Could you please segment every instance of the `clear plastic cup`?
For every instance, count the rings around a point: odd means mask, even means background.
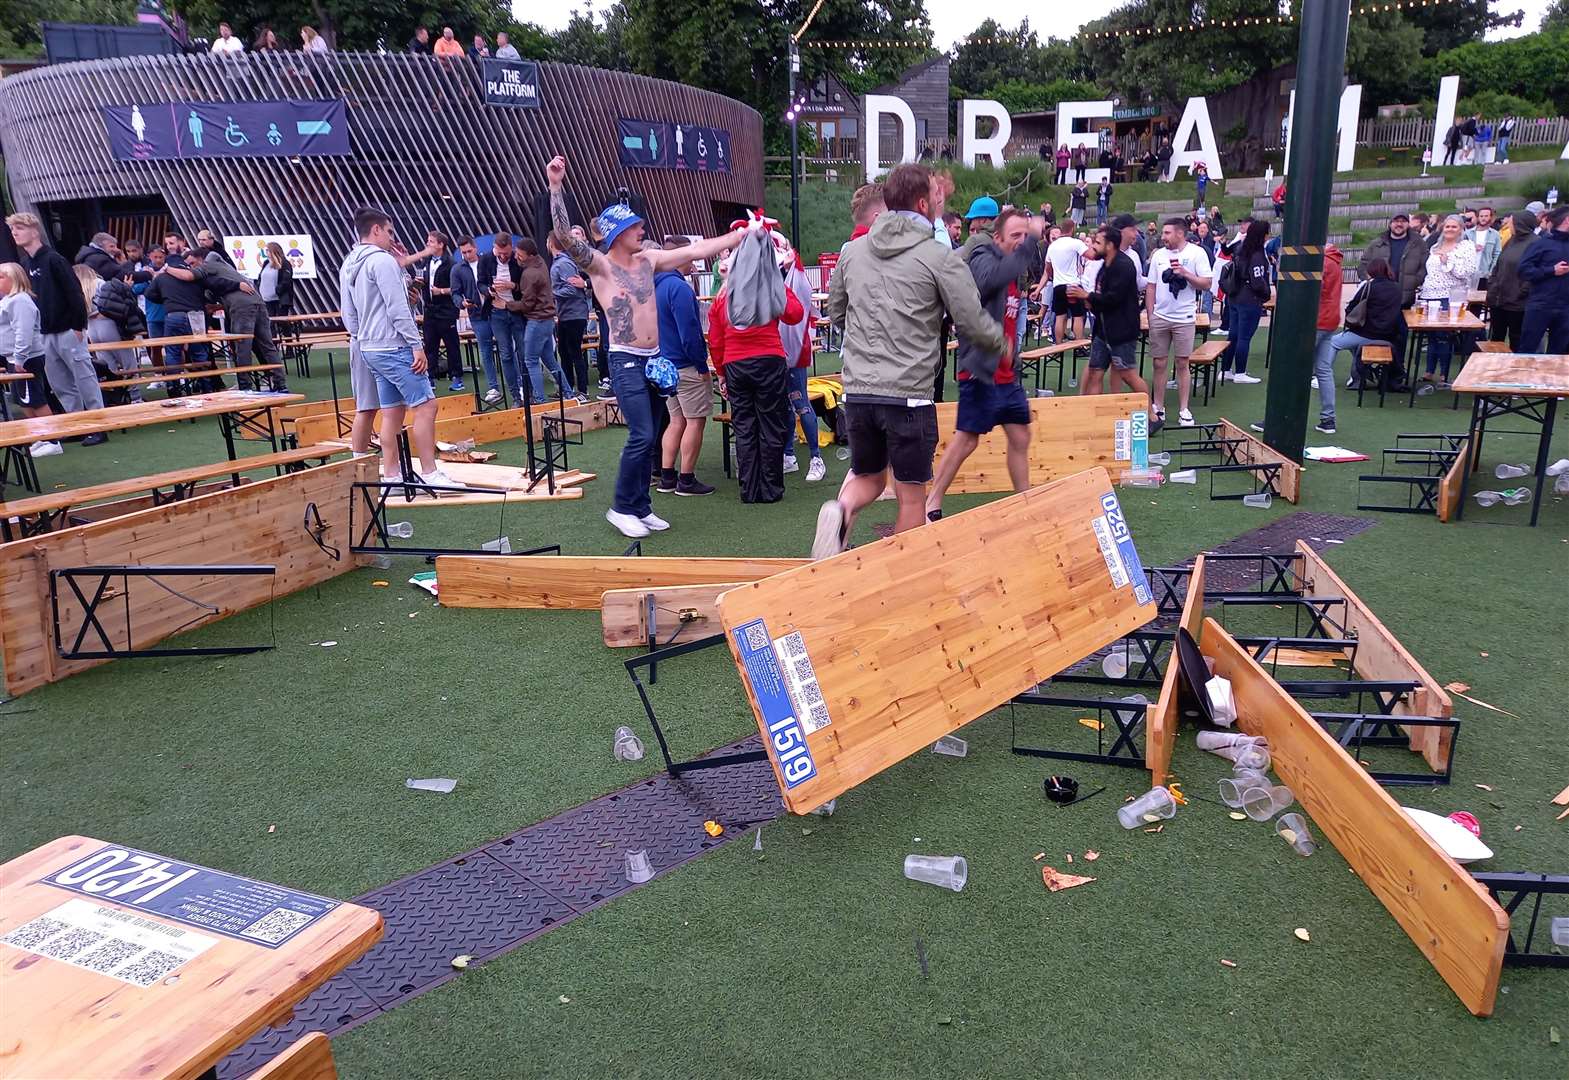
[[[1152,466],[1168,466],[1171,462],[1171,454],[1168,452],[1157,452],[1148,454],[1148,463]]]
[[[613,752],[616,759],[626,761],[638,761],[644,757],[645,750],[640,738],[627,726],[621,726],[616,729],[613,739]]]
[[[379,569],[391,569],[393,564],[392,559],[388,556],[382,555],[372,556],[371,565]]]
[[[1196,734],[1196,744],[1200,750],[1213,751],[1225,748],[1241,746],[1267,746],[1267,740],[1261,736],[1252,736],[1236,732],[1201,731]]]
[[[624,853],[625,873],[627,880],[633,883],[641,883],[650,880],[654,875],[646,848],[645,849],[628,850]]]
[[[1269,508],[1272,504],[1272,495],[1268,492],[1245,495],[1242,500],[1243,505],[1254,508]]]
[[[1248,791],[1259,788],[1267,789],[1270,785],[1268,776],[1262,772],[1254,770],[1235,770],[1233,776],[1220,780],[1218,786],[1221,799],[1225,805],[1234,809],[1241,809],[1244,797]]]
[[[413,534],[413,526],[411,522],[392,522],[387,525],[386,532],[389,537],[404,538],[411,538]]]
[[[1168,476],[1168,480],[1172,483],[1196,485],[1196,469],[1187,469],[1173,472]]]
[[[1272,761],[1270,753],[1266,746],[1247,745],[1230,748],[1230,753],[1222,756],[1230,756],[1236,770],[1266,772],[1270,769]]]
[[[492,541],[487,541],[482,544],[482,550],[489,551],[493,551],[502,554],[510,554],[512,550],[509,537],[502,536]]]
[[[1145,469],[1129,469],[1124,471],[1121,482],[1123,486],[1146,488],[1159,488],[1164,480],[1164,476],[1159,468],[1149,468]]]
[[[1149,823],[1149,819],[1160,820],[1174,817],[1178,806],[1166,787],[1155,787],[1131,802],[1125,804],[1118,809],[1117,814],[1119,822],[1123,828],[1131,830]]]
[[[962,856],[933,856],[910,854],[904,860],[904,875],[908,879],[931,884],[957,892],[962,891],[967,881],[967,860]]]
[[[1120,680],[1126,676],[1128,668],[1126,649],[1118,651],[1112,651],[1103,658],[1101,666],[1106,677]]]
[[[1283,784],[1265,788],[1261,787],[1248,789],[1243,795],[1242,810],[1253,820],[1262,822],[1269,820],[1295,802],[1293,792]]]
[[[1495,468],[1495,476],[1500,479],[1515,479],[1530,475],[1530,469],[1524,464],[1517,465],[1513,464],[1501,463]]]
[[[837,460],[844,461],[849,459],[851,455],[850,450],[848,446],[841,446],[836,449],[835,454]]]
[[[1550,937],[1553,944],[1562,947],[1569,947],[1569,917],[1554,917],[1550,924]]]
[[[931,752],[935,754],[962,758],[967,756],[967,743],[964,739],[949,735],[945,735],[939,738],[931,747]]]
[[[1282,814],[1276,823],[1276,831],[1300,856],[1311,856],[1316,850],[1316,845],[1305,817],[1297,813]]]
[[[810,813],[814,815],[827,817],[833,815],[836,807],[837,799],[830,799],[829,801],[814,809]]]

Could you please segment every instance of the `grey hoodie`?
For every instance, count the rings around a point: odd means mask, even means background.
[[[394,257],[382,248],[362,241],[351,250],[340,269],[340,309],[345,327],[361,351],[392,351],[406,347],[413,349],[422,349],[422,337],[409,306],[404,276]]]
[[[550,267],[550,279],[557,310],[557,318],[561,321],[587,320],[589,316],[589,304],[586,290],[569,284],[569,279],[575,277],[585,277],[584,273],[565,252],[560,252],[552,259]]]
[[[827,314],[835,324],[844,326],[843,383],[849,400],[905,404],[933,400],[939,332],[945,312],[950,316],[962,337],[978,349],[1000,354],[1004,343],[1000,324],[982,309],[975,281],[963,259],[955,252],[934,242],[931,230],[895,211],[880,215],[867,235],[847,243],[831,280]]]
[[[0,300],[0,365],[6,360],[13,360],[19,363],[43,355],[45,351],[40,333],[40,316],[38,308],[29,294],[14,290]]]
[[[1005,316],[1008,303],[1008,290],[1028,268],[1030,237],[1010,255],[1004,255],[989,235],[983,241],[970,247],[967,257],[970,270],[977,287],[981,304],[987,313],[1001,322]],[[981,348],[960,333],[958,344],[958,367],[981,382],[992,383],[1001,359],[1001,351]]]

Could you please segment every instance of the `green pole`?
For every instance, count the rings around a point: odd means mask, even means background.
[[[1300,462],[1307,430],[1316,325],[1336,152],[1337,120],[1344,73],[1350,0],[1304,0],[1301,15],[1295,105],[1293,114],[1287,191],[1274,320],[1273,349],[1267,390],[1264,442],[1283,454]]]

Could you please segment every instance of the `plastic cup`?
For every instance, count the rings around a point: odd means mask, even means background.
[[[1569,947],[1569,917],[1554,917],[1550,924],[1550,937],[1553,944],[1562,947]]]
[[[1169,482],[1174,483],[1196,485],[1196,469],[1179,470],[1168,475]]]
[[[813,815],[828,817],[833,815],[836,807],[837,799],[832,799],[811,811]]]
[[[1236,770],[1266,772],[1270,769],[1272,760],[1268,747],[1251,745],[1230,748],[1230,753],[1221,755],[1230,757]]]
[[[638,761],[644,757],[644,747],[639,737],[627,726],[621,726],[616,729],[613,740],[613,752],[616,759],[626,761]]]
[[[1237,809],[1242,807],[1244,797],[1248,791],[1258,788],[1266,789],[1270,786],[1268,777],[1265,773],[1255,770],[1235,770],[1233,776],[1220,780],[1218,786],[1222,802],[1229,807]]]
[[[1126,650],[1109,652],[1103,659],[1101,665],[1104,673],[1108,678],[1120,680],[1126,676],[1128,668]]]
[[[1196,744],[1200,750],[1215,751],[1223,748],[1243,746],[1267,746],[1267,740],[1261,736],[1251,736],[1237,732],[1199,731],[1196,736]]]
[[[1035,396],[1041,398],[1047,398],[1054,397],[1054,391],[1048,388],[1036,389]]]
[[[1152,818],[1156,820],[1169,819],[1175,816],[1177,805],[1170,793],[1165,787],[1155,787],[1131,802],[1125,804],[1118,809],[1117,814],[1119,822],[1123,828],[1130,830],[1140,827],[1148,823],[1147,818]]]
[[[624,853],[625,873],[626,879],[633,883],[641,883],[650,880],[654,875],[646,848],[645,849],[628,850]]]
[[[1251,788],[1243,794],[1242,809],[1252,819],[1259,822],[1267,821],[1294,803],[1294,795],[1285,785],[1276,785],[1268,788],[1261,787]]]
[[[1245,495],[1242,500],[1245,506],[1256,508],[1269,508],[1272,504],[1272,495],[1268,492]]]
[[[394,522],[388,524],[386,530],[388,536],[399,538],[411,538],[413,534],[413,525],[409,522]]]
[[[931,752],[935,754],[962,758],[967,756],[967,743],[964,739],[949,735],[945,735],[939,738],[931,747]]]
[[[933,856],[910,854],[904,860],[904,875],[908,879],[931,884],[957,892],[962,891],[967,881],[967,860],[962,856]]]
[[[1276,823],[1276,831],[1300,856],[1311,856],[1316,850],[1316,845],[1305,817],[1297,813],[1282,814]]]
[[[512,550],[509,537],[502,536],[492,541],[487,541],[482,544],[482,550],[496,552],[502,554],[510,554]]]
[[[1168,466],[1171,462],[1171,454],[1167,451],[1148,454],[1148,463],[1152,466]]]
[[[1500,479],[1514,479],[1530,475],[1530,470],[1525,464],[1518,465],[1502,463],[1495,468],[1495,476]]]
[[[851,456],[849,446],[841,446],[836,449],[835,453],[836,459],[841,461],[848,460]]]

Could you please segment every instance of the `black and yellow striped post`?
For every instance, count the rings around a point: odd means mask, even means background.
[[[1274,319],[1273,349],[1267,391],[1264,442],[1291,458],[1300,462],[1308,426],[1314,345],[1335,160],[1339,99],[1343,84],[1350,0],[1304,0],[1300,23],[1299,54],[1283,232]]]

